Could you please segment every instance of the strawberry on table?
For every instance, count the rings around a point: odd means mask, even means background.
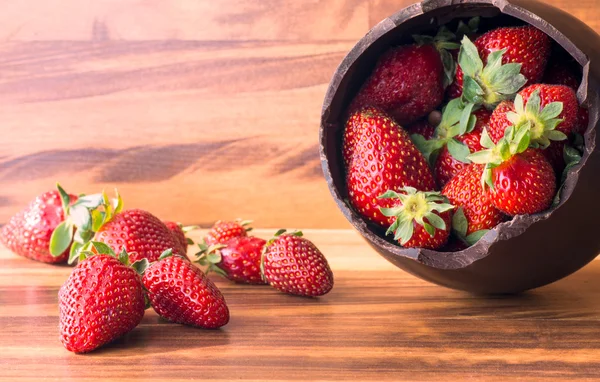
[[[235,237],[242,237],[247,236],[247,233],[253,229],[249,226],[252,221],[244,221],[239,219],[235,221],[218,221],[210,228],[204,239],[205,243],[210,246],[217,244],[222,244]]]
[[[478,164],[470,164],[465,167],[445,185],[442,192],[455,207],[455,211],[453,219],[453,226],[464,241],[472,245],[481,234],[477,235],[477,231],[484,231],[493,228],[504,220],[504,214],[493,205],[491,200],[488,195],[481,186],[481,181],[485,165]],[[463,229],[458,229],[460,224],[466,225]],[[456,221],[464,217],[464,223]]]
[[[451,228],[451,210],[455,207],[448,203],[445,197],[438,192],[422,192],[410,187],[405,187],[397,191],[388,191],[379,197],[391,200],[395,206],[387,208],[382,208],[382,213],[393,220],[386,234],[394,233],[394,238],[404,247],[416,247],[434,249],[439,249],[447,243]]]
[[[204,266],[207,266],[206,275],[212,271],[234,282],[250,284],[265,284],[260,271],[261,254],[266,243],[265,239],[249,236],[241,236],[239,237],[234,237],[222,244],[218,244],[210,247],[203,243],[199,245],[201,251],[196,254],[198,257],[198,263]]]
[[[65,208],[59,190],[45,192],[37,197],[23,210],[14,215],[0,230],[0,241],[9,249],[16,254],[31,259],[48,263],[64,263],[68,260],[70,246],[72,238],[72,232],[66,240],[66,246],[54,257],[50,252],[50,239],[55,229],[65,221]],[[69,200],[65,200],[67,206],[77,201],[77,196],[64,193]]]
[[[496,146],[489,137],[485,131],[482,135],[482,145],[488,149],[470,155],[469,157],[473,162],[486,165],[482,177],[482,184],[494,206],[508,215],[533,214],[547,209],[551,204],[556,192],[556,176],[549,162],[538,150],[529,148],[530,136],[530,129],[525,125],[521,125],[518,129],[511,126]]]
[[[351,118],[358,118],[360,130],[356,132],[361,138],[357,140],[353,153],[353,157],[347,169],[346,183],[349,195],[349,202],[361,215],[373,222],[387,228],[391,223],[390,219],[382,214],[379,208],[390,206],[388,201],[377,197],[389,190],[398,190],[406,185],[420,190],[429,191],[435,190],[435,185],[431,171],[425,159],[412,142],[407,132],[403,129],[390,117],[378,109],[372,107],[368,107],[355,112]]]
[[[463,97],[470,102],[492,108],[502,100],[511,99],[522,86],[539,82],[543,75],[550,53],[550,39],[546,34],[531,25],[526,26],[498,28],[485,33],[472,42],[465,36],[462,41],[461,50],[459,54],[459,67],[456,74],[455,86],[462,91]]]
[[[168,249],[172,249],[174,254],[184,257],[186,257],[186,250],[181,244],[179,240],[174,237],[168,227],[159,219],[150,213],[140,209],[130,209],[115,214],[109,221],[104,223],[97,231],[93,240],[107,244],[114,252],[119,253],[124,248],[130,255],[133,262],[145,258],[151,262],[156,261],[161,254]]]
[[[327,294],[333,287],[334,283],[333,274],[326,259],[317,247],[310,241],[302,237],[302,232],[285,233],[285,230],[279,230],[272,239],[267,242],[262,256],[261,269],[265,280],[272,286],[282,292],[300,296],[315,297]]]
[[[168,250],[161,254],[159,259],[148,267],[143,276],[143,283],[147,291],[148,297],[153,308],[159,315],[172,322],[203,328],[212,329],[220,328],[229,322],[229,311],[223,295],[213,282],[203,274],[201,270],[185,259],[174,255]]]
[[[67,350],[77,353],[84,353],[89,352],[122,336],[135,328],[142,320],[145,310],[145,300],[141,278],[134,268],[129,266],[127,254],[123,253],[118,258],[113,255],[103,254],[93,255],[80,261],[59,291],[59,321],[60,339]],[[143,271],[144,264],[140,264],[139,270]]]
[[[190,226],[184,227],[181,223],[170,221],[163,221],[163,222],[171,232],[184,249],[187,251],[189,245],[195,243],[191,239],[187,237],[187,232],[199,228],[196,226]]]

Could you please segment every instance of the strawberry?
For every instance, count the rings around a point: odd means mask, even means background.
[[[421,190],[428,191],[436,189],[431,171],[425,159],[412,142],[408,133],[397,124],[394,120],[378,109],[371,107],[367,107],[356,112],[360,121],[360,131],[357,131],[361,138],[357,143],[352,159],[348,167],[346,180],[350,203],[361,215],[377,224],[387,228],[393,222],[382,214],[378,207],[389,207],[391,202],[377,198],[388,190],[398,190],[406,185]]]
[[[406,131],[411,135],[418,134],[422,136],[428,140],[434,137],[435,130],[435,126],[431,125],[428,121],[424,119],[413,123],[405,127]]]
[[[568,136],[577,129],[579,108],[574,91],[566,86],[558,85],[546,85],[536,84],[523,89],[515,98],[514,103],[505,100],[495,109],[490,120],[488,132],[492,140],[497,144],[503,136],[507,128],[514,125],[516,129],[526,125],[530,131],[531,147],[544,149],[543,153],[551,162],[556,172],[560,173],[565,165],[562,155],[563,144],[559,142],[566,140]]]
[[[551,60],[544,74],[543,78],[541,82],[546,84],[563,85],[571,88],[575,91],[579,88],[580,80],[573,70],[572,70],[560,60]]]
[[[442,187],[460,171],[467,165],[466,161],[461,160],[451,154],[447,144],[441,149],[434,166],[434,176],[439,186]],[[491,113],[485,109],[481,109],[473,113],[476,118],[476,122],[472,130],[461,135],[453,137],[468,148],[468,154],[479,151],[483,149],[480,143],[481,134],[484,128],[487,128]]]
[[[530,140],[531,130],[526,124],[516,128],[511,126],[496,146],[485,131],[482,135],[482,145],[488,149],[470,155],[469,157],[474,163],[486,164],[482,177],[483,184],[488,186],[487,193],[494,206],[508,215],[529,214],[540,212],[548,208],[551,204],[556,192],[556,176],[548,160],[537,150],[528,148]]]
[[[490,199],[481,186],[481,179],[483,175],[484,165],[478,164],[470,164],[465,167],[445,185],[442,192],[455,207],[455,216],[454,221],[460,217],[460,208],[465,219],[466,227],[459,232],[462,237],[465,241],[470,242],[469,236],[478,231],[491,229],[504,220],[504,216],[492,203]],[[453,226],[456,230],[458,225],[453,222]]]
[[[302,296],[314,297],[326,294],[334,287],[333,274],[326,259],[316,246],[310,241],[302,237],[302,232],[285,233],[285,230],[279,230],[274,237],[266,243],[261,262],[261,270],[266,281],[275,288],[285,293]]]
[[[197,255],[199,256],[198,262],[202,265],[208,266],[207,274],[213,271],[228,279],[239,283],[254,284],[265,284],[260,273],[260,265],[262,250],[267,241],[256,237],[241,236],[239,237],[233,237],[223,244],[218,244],[212,247],[208,247],[205,243],[199,245],[201,250]]]
[[[374,106],[387,112],[401,124],[408,124],[426,115],[437,107],[442,101],[444,93],[444,68],[440,54],[433,44],[424,45],[406,45],[390,49],[381,56],[372,73],[363,85],[349,107],[349,114],[366,106]]]
[[[59,321],[60,339],[67,350],[77,353],[84,353],[89,352],[122,336],[135,328],[142,320],[145,309],[145,303],[143,287],[140,277],[133,268],[129,267],[126,256],[120,256],[123,262],[113,256],[102,254],[92,256],[80,262],[74,269],[59,291]]]
[[[392,199],[395,207],[387,208],[382,208],[382,213],[394,220],[385,234],[395,233],[394,239],[399,241],[402,246],[408,248],[415,247],[437,249],[445,245],[449,237],[451,225],[451,211],[454,207],[438,192],[422,192],[410,187],[403,187],[399,192],[389,191],[383,194],[380,198]]]
[[[550,140],[563,140],[576,129],[578,123],[579,108],[576,96],[573,90],[565,86],[559,85],[548,85],[536,84],[522,90],[515,98],[515,102],[503,101],[494,111],[490,119],[488,133],[493,142],[498,143],[504,135],[507,128],[513,125],[517,128],[523,125],[528,125],[531,130],[531,141],[545,148],[550,144]]]
[[[494,205],[502,211],[510,215],[525,214],[531,214],[545,210],[550,206],[556,190],[556,178],[549,162],[537,150],[529,149],[522,153],[515,155],[492,170],[493,188],[490,193],[490,197]]]
[[[177,240],[183,248],[187,251],[188,245],[188,239],[186,236],[186,234],[183,229],[183,226],[179,223],[171,221],[163,221],[166,227],[170,230],[172,234]]]
[[[224,243],[234,237],[240,237],[247,236],[247,232],[251,231],[252,229],[249,225],[252,221],[243,221],[239,220],[233,221],[217,221],[207,233],[204,239],[205,243],[210,246]]]
[[[0,241],[9,249],[16,254],[31,259],[48,263],[63,263],[67,261],[71,242],[72,234],[67,238],[66,247],[54,256],[50,252],[50,242],[53,231],[66,219],[60,191],[48,191],[38,196],[23,210],[14,215],[0,231]],[[65,193],[68,199],[66,203],[68,205],[77,201],[77,196]]]
[[[107,244],[113,251],[118,253],[124,248],[130,255],[133,262],[145,258],[151,262],[156,261],[163,251],[172,248],[174,254],[184,257],[186,256],[186,251],[178,239],[175,238],[167,226],[159,219],[150,213],[146,211],[138,209],[131,209],[116,214],[99,228],[94,236],[94,240]]]
[[[456,74],[456,87],[462,90],[463,96],[470,102],[486,105],[490,109],[504,99],[510,99],[523,85],[536,83],[541,80],[550,54],[550,39],[546,34],[531,25],[519,27],[508,27],[498,28],[485,33],[476,39],[473,44],[465,35],[462,41],[461,51],[459,55],[459,67]]]
[[[149,266],[145,272],[142,280],[152,307],[161,316],[172,322],[209,329],[215,329],[226,325],[229,320],[229,311],[224,298],[220,291],[212,281],[203,274],[201,270],[185,259],[178,256],[172,256],[170,251],[166,250],[157,261]]]

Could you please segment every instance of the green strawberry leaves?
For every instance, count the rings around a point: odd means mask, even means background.
[[[387,230],[386,235],[394,233],[394,239],[400,242],[401,246],[405,244],[413,237],[415,224],[421,225],[430,236],[433,237],[436,229],[443,230],[447,229],[446,224],[439,214],[450,210],[454,208],[440,192],[426,192],[418,191],[412,187],[405,187],[397,191],[389,190],[378,197],[381,199],[395,199],[400,201],[400,205],[388,208],[380,207],[380,210],[384,216],[392,217],[396,218]]]
[[[448,141],[447,146],[449,152],[452,157],[459,161],[463,163],[470,163],[471,161],[467,158],[470,153],[470,150],[467,145],[453,138]]]
[[[484,128],[480,142],[485,149],[468,155],[467,158],[474,163],[481,164],[486,164],[482,176],[482,188],[485,188],[486,185],[492,189],[494,189],[492,178],[492,169],[498,166],[512,157],[527,150],[530,145],[531,133],[528,125],[522,125],[517,128],[511,125],[506,130],[504,136],[495,145]]]
[[[551,102],[542,109],[539,89],[536,89],[529,97],[526,106],[521,95],[517,94],[514,101],[515,111],[506,113],[507,119],[517,128],[525,125],[530,131],[530,146],[534,148],[540,148],[544,149],[548,147],[552,141],[561,141],[567,139],[567,135],[555,129],[564,120],[557,118],[562,112],[563,108],[562,102]]]
[[[56,227],[51,236],[49,244],[49,251],[54,256],[59,256],[71,246],[68,263],[71,264],[78,259],[80,252],[90,250],[86,246],[94,236],[95,233],[117,213],[121,211],[123,207],[123,200],[116,189],[116,198],[111,201],[105,193],[89,195],[80,195],[78,199],[71,204],[71,199],[68,193],[57,183],[57,188],[62,202],[65,218],[63,222]]]
[[[67,250],[73,239],[74,231],[74,226],[71,222],[63,221],[58,225],[52,233],[50,240],[49,250],[52,256],[58,257]]]
[[[463,92],[462,96],[466,102],[472,103],[476,105],[482,105],[489,109],[493,109],[497,104],[503,100],[514,98],[516,93],[524,86],[527,80],[520,72],[521,68],[521,63],[514,63],[502,64],[502,60],[503,56],[506,51],[505,49],[492,52],[488,55],[487,62],[485,66],[479,55],[477,48],[466,35],[462,37],[461,46],[458,58],[458,62],[464,74],[463,81]]]
[[[204,242],[198,244],[200,251],[194,255],[198,258],[195,262],[207,267],[205,271],[206,274],[213,272],[218,274],[223,277],[227,278],[227,273],[223,269],[218,266],[222,261],[222,256],[220,250],[227,246],[223,244],[217,244],[210,246],[207,245],[205,240]]]
[[[414,133],[411,137],[412,141],[421,152],[429,164],[433,166],[439,152],[446,145],[450,155],[460,162],[467,163],[471,163],[467,157],[470,153],[468,146],[454,138],[459,136],[472,132],[475,127],[477,120],[473,112],[475,105],[471,103],[465,104],[461,98],[455,98],[449,102],[443,110],[441,123],[436,127],[433,139],[427,140],[422,136]]]

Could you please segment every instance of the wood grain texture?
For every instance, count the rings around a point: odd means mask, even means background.
[[[57,292],[71,268],[46,265],[15,256],[0,247],[0,381],[25,381],[43,379],[49,381],[122,381],[245,380],[249,381],[318,380],[403,381],[418,380],[437,381],[460,380],[591,380],[600,376],[600,262],[596,261],[567,279],[520,296],[479,297],[431,285],[398,270],[378,256],[354,232],[347,230],[305,230],[305,234],[319,246],[328,258],[335,275],[335,287],[331,293],[319,299],[305,299],[282,294],[269,287],[238,286],[214,277],[226,298],[232,314],[231,322],[221,330],[209,331],[167,323],[150,310],[136,329],[115,343],[87,355],[75,355],[65,350],[58,340],[57,317]],[[270,230],[257,230],[256,235],[268,237]]]
[[[163,218],[191,224],[238,217],[252,217],[261,227],[300,226],[319,228],[349,227],[331,199],[321,173],[317,149],[320,106],[331,75],[347,51],[378,21],[407,5],[413,0],[334,0],[312,1],[273,0],[263,1],[235,0],[104,1],[54,0],[42,2],[25,0],[3,3],[0,24],[0,184],[7,185],[0,190],[0,225],[35,196],[60,181],[73,192],[93,192],[118,186],[126,198],[127,206],[146,208]],[[599,14],[594,0],[572,1],[552,1],[600,31]]]

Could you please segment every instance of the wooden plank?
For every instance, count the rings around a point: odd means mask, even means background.
[[[345,228],[349,226],[333,202],[322,178],[317,150],[317,138],[321,105],[331,74],[353,44],[381,19],[409,4],[413,0],[246,1],[242,0],[206,1],[177,0],[157,2],[122,1],[90,2],[73,0],[37,2],[28,0],[5,3],[0,18],[0,160],[0,184],[11,184],[0,191],[0,225],[36,195],[51,188],[57,180],[73,191],[93,192],[118,186],[127,199],[127,206],[145,208],[166,219],[203,224],[239,216],[253,218],[260,226],[283,227]],[[600,27],[594,0],[575,2],[564,0],[552,2],[588,23],[599,31]]]
[[[149,310],[141,325],[124,338],[94,353],[78,356],[65,351],[57,339],[57,290],[70,271],[68,267],[49,266],[17,257],[0,247],[0,377],[1,381],[34,380],[38,376],[50,381],[85,381],[190,380],[362,380],[366,381],[429,380],[548,380],[552,379],[585,380],[600,377],[600,338],[597,334],[600,317],[600,262],[596,261],[576,274],[549,286],[518,296],[480,297],[431,285],[396,269],[380,257],[353,231],[335,230],[305,230],[305,234],[319,246],[329,259],[336,278],[336,285],[331,293],[319,299],[307,299],[284,295],[268,287],[239,286],[214,277],[226,298],[232,314],[231,322],[220,331],[195,329],[168,323]],[[271,230],[258,229],[256,235],[267,237]]]
[[[358,39],[368,28],[368,2],[360,0],[295,1],[291,0],[271,0],[267,1],[233,0],[205,1],[183,0],[141,2],[134,0],[108,1],[99,2],[75,0],[49,0],[42,3],[33,0],[5,3],[0,18],[0,40],[20,41],[59,40],[94,40],[101,41],[110,39],[123,40],[307,40]]]

